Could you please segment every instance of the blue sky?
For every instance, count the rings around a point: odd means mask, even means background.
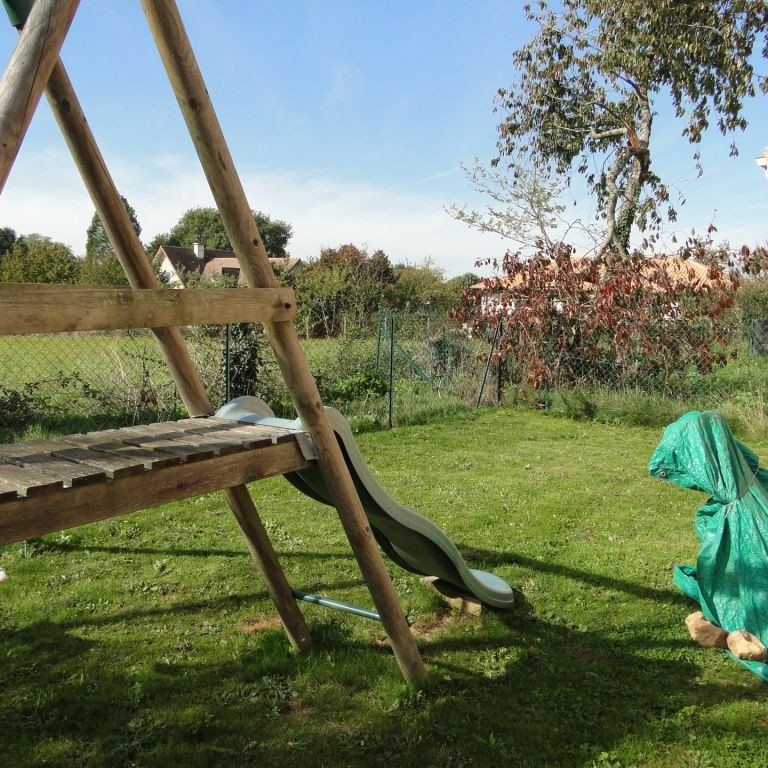
[[[530,36],[520,2],[444,0],[440,2],[300,1],[183,0],[178,2],[252,206],[293,223],[292,254],[304,258],[318,254],[320,247],[352,242],[386,250],[393,261],[419,262],[429,256],[450,275],[470,270],[477,258],[502,255],[506,244],[494,235],[476,233],[451,219],[443,209],[453,203],[483,205],[468,187],[458,164],[493,158],[499,114],[492,111],[495,90],[512,80],[512,52]],[[186,208],[212,202],[137,2],[83,0],[61,55],[118,187],[137,210],[145,240],[171,227]],[[696,182],[691,149],[664,115],[657,118],[655,167],[687,197],[676,230],[704,229],[713,217],[721,237],[750,244],[768,238],[768,183],[753,162],[768,140],[766,99],[748,105],[749,131],[738,139],[741,156],[728,158],[728,142],[713,135],[702,147],[705,175]],[[84,251],[85,235],[93,210],[45,103],[40,107],[0,202],[0,226],[11,226],[20,233],[36,231],[67,243],[79,254]],[[9,26],[0,28],[0,56],[6,63],[18,34]],[[579,197],[578,213],[589,215],[588,203]]]

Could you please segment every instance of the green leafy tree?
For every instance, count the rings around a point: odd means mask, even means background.
[[[0,281],[7,282],[52,283],[73,283],[77,281],[79,265],[70,248],[62,243],[53,241],[48,237],[37,234],[30,234],[18,237],[0,263]]]
[[[188,247],[194,242],[202,242],[206,248],[228,250],[233,250],[219,211],[209,207],[200,207],[187,210],[170,231],[156,236],[146,248],[152,257],[161,245]],[[291,225],[281,220],[273,219],[268,215],[257,211],[252,211],[255,220],[269,256],[278,258],[288,256],[287,245],[293,233]]]
[[[352,244],[346,244],[338,247],[322,249],[319,259],[311,260],[292,281],[299,297],[299,323],[304,325],[307,333],[315,335],[334,336],[344,331],[346,322],[359,327],[368,323],[378,310],[384,293],[397,279],[387,256],[382,250],[376,250],[371,254],[364,248],[360,248]]]
[[[87,231],[86,252],[80,271],[80,282],[84,284],[105,285],[128,285],[128,281],[117,257],[113,250],[101,220],[95,211]],[[126,198],[121,196],[122,202],[137,236],[141,235],[141,228],[135,211]]]
[[[527,18],[539,28],[533,38],[513,55],[517,76],[511,87],[499,90],[498,106],[508,114],[500,126],[497,163],[508,164],[512,174],[524,168],[548,169],[556,178],[567,179],[574,169],[586,179],[606,223],[599,250],[610,260],[614,254],[626,258],[633,225],[642,230],[660,226],[664,215],[672,221],[676,217],[667,186],[652,168],[653,122],[663,98],[669,98],[685,139],[697,145],[711,123],[725,136],[745,129],[744,102],[761,90],[768,93],[768,80],[755,75],[752,56],[760,40],[763,58],[768,56],[768,4],[763,0],[716,0],[710,3],[668,0],[640,3],[629,0],[561,0],[554,11],[547,0],[533,6],[526,6]]]
[[[441,314],[456,304],[459,297],[454,289],[444,280],[444,271],[427,258],[421,264],[415,265],[400,264],[395,267],[396,281],[389,288],[386,295],[386,303],[391,309],[407,312],[424,312]]]
[[[0,230],[0,258],[10,250],[16,241],[17,237],[15,231],[9,227],[2,227]]]
[[[446,280],[446,287],[451,293],[452,297],[452,307],[457,305],[463,301],[464,293],[469,287],[478,283],[482,280],[481,276],[475,273],[469,272]]]

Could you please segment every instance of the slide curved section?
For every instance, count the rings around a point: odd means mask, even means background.
[[[382,488],[368,469],[347,421],[336,409],[325,407],[328,417],[335,432],[377,542],[388,557],[402,567],[417,574],[437,577],[474,596],[483,603],[498,608],[509,608],[513,603],[513,591],[505,581],[491,573],[469,568],[451,539],[436,525],[415,511],[399,503]],[[240,397],[223,406],[217,413],[217,417],[252,423],[261,423],[293,430],[305,430],[301,420],[276,419],[267,405],[257,398]],[[330,504],[330,495],[319,467],[315,461],[308,469],[284,475],[297,489],[321,503]]]

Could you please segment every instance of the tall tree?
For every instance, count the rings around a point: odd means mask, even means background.
[[[97,258],[112,252],[112,247],[101,220],[95,211],[87,231],[86,250],[86,258]],[[136,235],[139,236],[142,230],[137,217],[135,210],[129,203],[125,197],[121,196],[122,203],[128,215]]]
[[[169,232],[157,235],[148,246],[147,250],[152,257],[161,245],[188,247],[194,242],[202,242],[206,248],[233,250],[220,214],[216,208],[199,207],[187,210]],[[282,220],[272,219],[269,215],[256,211],[252,211],[269,257],[287,257],[287,244],[293,233],[291,225]]]
[[[113,250],[101,220],[95,211],[87,231],[86,252],[80,271],[80,282],[85,284],[106,285],[128,285],[128,281],[116,255]],[[125,197],[121,196],[122,202],[137,236],[141,235],[141,228],[135,211]]]
[[[17,237],[16,233],[11,227],[0,227],[0,258],[10,250],[16,241]]]
[[[18,238],[0,263],[0,281],[8,282],[55,283],[75,283],[78,275],[78,262],[70,248],[62,243],[53,241],[48,237],[37,234],[29,234]]]
[[[744,102],[758,91],[768,92],[768,81],[755,74],[752,57],[758,44],[762,43],[761,55],[768,58],[768,4],[763,0],[656,0],[644,4],[629,0],[560,0],[554,11],[547,0],[542,0],[534,7],[526,6],[527,17],[539,27],[534,37],[513,55],[517,76],[511,87],[499,90],[498,106],[508,114],[500,126],[497,163],[508,163],[513,173],[522,166],[546,169],[559,177],[567,177],[574,169],[584,175],[606,224],[601,246],[607,257],[627,255],[632,227],[660,226],[664,214],[674,221],[674,207],[669,204],[669,189],[651,167],[653,120],[662,95],[668,97],[681,123],[682,137],[697,145],[712,121],[724,136],[745,129]]]

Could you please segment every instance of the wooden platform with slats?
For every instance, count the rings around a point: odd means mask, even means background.
[[[0,445],[0,546],[78,525],[89,523],[176,500],[247,483],[251,481],[304,468],[308,465],[298,445],[297,432],[276,427],[246,424],[211,417],[189,419],[65,436],[49,440],[38,440]]]

